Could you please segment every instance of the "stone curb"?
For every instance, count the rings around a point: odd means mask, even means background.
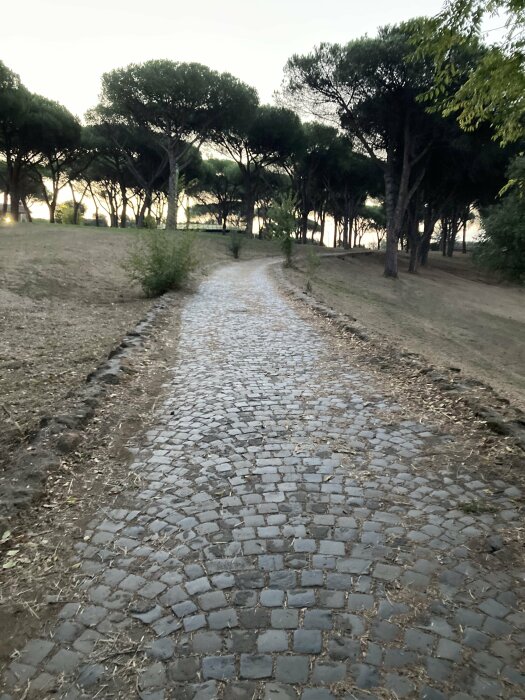
[[[40,426],[31,439],[15,452],[9,472],[0,477],[0,526],[37,498],[42,495],[49,472],[58,467],[64,455],[75,450],[81,440],[81,436],[78,432],[91,420],[109,388],[120,383],[126,374],[135,373],[130,363],[134,357],[142,351],[156,324],[162,315],[170,308],[175,297],[169,293],[164,295],[153,303],[149,311],[109,354],[106,360],[87,376],[84,384],[71,398],[72,402],[67,409],[67,413],[48,416],[41,419]]]

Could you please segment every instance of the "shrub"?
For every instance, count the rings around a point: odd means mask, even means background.
[[[474,260],[481,266],[498,273],[506,280],[525,283],[525,200],[516,190],[506,195],[501,202],[487,209],[482,217],[483,232],[474,252]]]
[[[281,236],[281,249],[285,258],[285,266],[289,268],[292,264],[293,254],[293,248],[294,244],[292,239],[289,234],[285,234]]]
[[[238,232],[233,232],[230,234],[229,249],[235,259],[239,259],[241,249],[243,245],[243,240],[241,236]]]
[[[141,285],[146,295],[151,297],[158,296],[168,291],[180,289],[186,282],[191,271],[196,267],[197,261],[194,254],[194,239],[192,235],[185,232],[174,232],[159,231],[143,233],[125,262],[124,266],[131,278]]]
[[[78,205],[78,211],[77,220],[75,223],[75,207],[74,203],[69,201],[57,206],[55,213],[55,222],[66,225],[79,224],[83,223],[83,219],[86,209],[85,205],[83,204]]]
[[[310,245],[307,250],[306,263],[307,281],[306,286],[306,290],[309,294],[312,290],[312,281],[316,271],[320,264],[320,259],[318,255]]]
[[[155,218],[155,217],[150,214],[144,217],[143,227],[146,229],[151,230],[156,230],[157,228],[157,222]]]
[[[287,195],[273,202],[268,211],[269,223],[269,231],[272,237],[277,237],[281,239],[281,249],[285,258],[285,266],[292,266],[292,261],[294,244],[292,238],[292,234],[296,231],[297,223],[295,214],[296,208],[296,203],[293,195]]]

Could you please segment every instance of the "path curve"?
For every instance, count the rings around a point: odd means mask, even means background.
[[[99,697],[253,700],[411,698],[467,700],[482,697],[523,698],[522,651],[525,641],[525,615],[519,611],[520,572],[491,570],[471,556],[469,542],[520,526],[515,488],[501,482],[490,485],[458,469],[458,474],[425,471],[425,454],[450,439],[404,417],[398,407],[386,402],[372,378],[354,369],[345,349],[304,320],[277,293],[267,274],[267,262],[235,264],[213,273],[183,310],[178,356],[165,404],[157,411],[156,424],[146,433],[132,468],[143,480],[143,488],[120,508],[100,513],[91,523],[75,554],[85,575],[85,601],[67,603],[49,634],[29,641],[7,672],[8,697]],[[135,640],[144,651],[133,658],[139,673],[135,688],[126,687],[124,639]],[[496,512],[466,513],[462,505],[483,498],[487,487],[498,492]]]

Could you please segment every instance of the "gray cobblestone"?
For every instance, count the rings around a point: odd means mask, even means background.
[[[3,679],[13,698],[61,694],[65,700],[102,696],[129,697],[135,694],[122,674],[114,673],[113,657],[101,663],[109,644],[115,660],[140,638],[138,692],[140,700],[242,700],[256,697],[267,700],[371,700],[385,696],[449,700],[489,697],[517,700],[525,682],[520,664],[525,640],[524,591],[517,566],[505,553],[520,522],[520,491],[510,483],[470,475],[477,454],[467,461],[458,425],[448,436],[408,415],[406,407],[380,395],[376,378],[355,367],[345,342],[329,342],[315,325],[300,318],[274,291],[259,262],[220,268],[183,307],[177,358],[163,398],[130,466],[139,488],[114,495],[109,509],[89,503],[88,524],[62,568],[76,572],[70,600],[29,643],[20,634],[20,655],[13,656]],[[467,513],[467,504],[488,501],[491,509]]]

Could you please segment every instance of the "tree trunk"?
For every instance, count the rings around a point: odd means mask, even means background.
[[[121,187],[122,197],[122,207],[120,219],[120,228],[126,228],[127,224],[127,211],[128,199],[124,188]]]
[[[144,228],[145,224],[145,217],[150,215],[152,202],[152,193],[151,189],[146,189],[144,201],[139,212],[139,215],[137,225],[140,228]]]
[[[337,249],[338,241],[338,233],[339,219],[336,217],[334,217],[334,238],[333,247]]]
[[[399,231],[398,217],[396,215],[396,190],[394,173],[387,163],[384,176],[385,182],[385,202],[387,213],[386,249],[384,275],[387,277],[397,277],[398,273],[398,267],[397,254]]]
[[[411,273],[416,273],[418,268],[419,254],[420,244],[417,242],[411,242],[408,272]]]
[[[168,199],[168,208],[166,220],[166,229],[173,230],[177,230],[178,208],[178,187],[179,173],[180,169],[178,160],[177,160],[173,146],[170,144],[168,148],[169,176]]]
[[[441,244],[442,256],[446,256],[447,249],[448,233],[448,218],[443,218],[441,223],[442,225],[442,237]]]
[[[20,177],[20,164],[16,162],[15,163],[12,170],[10,188],[10,212],[14,221],[19,222],[20,189],[19,187]]]
[[[53,224],[55,223],[56,219],[56,208],[57,204],[56,199],[54,199],[48,204],[49,212],[49,222]]]
[[[319,244],[320,246],[324,246],[325,224],[326,215],[324,210],[321,211],[320,233],[320,240]]]
[[[463,221],[462,232],[462,253],[465,254],[467,253],[466,236],[467,223],[467,219],[466,217]]]
[[[408,272],[414,274],[417,272],[419,257],[419,253],[421,242],[421,237],[419,233],[419,224],[418,215],[416,210],[417,206],[411,206],[407,216],[407,243],[409,246],[409,263]],[[411,208],[414,211],[410,211]]]
[[[248,235],[253,236],[253,232],[255,215],[255,198],[251,192],[249,191],[246,196],[245,203],[245,212],[246,226],[245,230]]]
[[[426,205],[424,213],[424,228],[422,240],[419,247],[419,262],[421,266],[426,266],[428,262],[428,256],[430,248],[430,244],[434,229],[439,216],[433,208],[429,205]]]
[[[76,201],[74,202],[73,213],[73,224],[75,225],[79,225],[80,221],[80,211],[81,203],[80,201]]]
[[[452,258],[454,250],[456,239],[458,231],[458,220],[455,212],[453,212],[449,237],[447,244],[447,256]]]
[[[308,216],[309,212],[304,210],[301,211],[300,224],[301,240],[302,244],[307,244],[308,222]]]
[[[32,224],[32,218],[30,210],[25,197],[21,197],[21,202],[28,222]]]

